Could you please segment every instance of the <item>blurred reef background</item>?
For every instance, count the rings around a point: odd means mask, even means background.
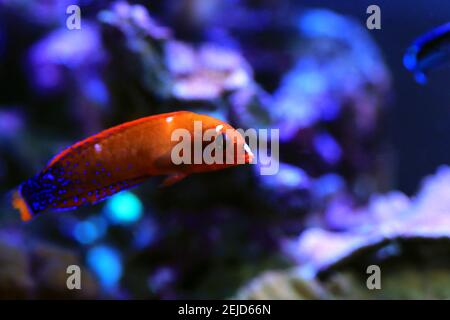
[[[450,298],[450,166],[450,101],[449,72],[436,72],[425,87],[418,85],[402,65],[403,52],[417,36],[450,20],[450,5],[437,0],[407,2],[377,1],[382,9],[382,30],[369,31],[365,26],[369,1],[362,0],[349,3],[332,1],[218,0],[119,1],[61,0],[0,0],[0,239],[0,298],[39,299],[57,298],[72,299],[122,299],[237,298],[241,299],[428,298]],[[261,177],[258,164],[193,176],[171,187],[158,188],[158,179],[120,193],[99,204],[68,212],[46,213],[25,225],[7,202],[12,189],[41,170],[52,156],[71,144],[111,126],[144,116],[178,110],[189,110],[212,115],[240,128],[280,128],[279,174]],[[66,290],[66,267],[72,263],[82,266],[82,290]],[[366,289],[366,267],[372,264],[382,267],[383,290]],[[66,29],[66,7],[77,3],[81,9],[81,30]]]

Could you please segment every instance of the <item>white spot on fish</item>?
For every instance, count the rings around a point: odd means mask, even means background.
[[[166,122],[169,123],[173,121],[173,117],[171,116],[166,118]]]
[[[223,125],[218,125],[216,128],[216,132],[218,133],[222,131],[220,130],[222,130],[224,126]]]
[[[99,153],[102,151],[102,148],[100,144],[95,144],[94,147],[96,152]]]

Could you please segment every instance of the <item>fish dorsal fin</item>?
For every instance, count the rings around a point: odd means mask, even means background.
[[[178,115],[191,113],[193,112],[187,111],[176,111],[174,112],[154,115],[133,120],[113,127],[105,130],[99,133],[78,142],[62,151],[49,161],[46,167],[46,169],[51,166],[56,162],[72,151],[76,150],[76,149],[95,142],[100,141],[105,138],[116,133],[121,131],[127,128],[149,121]]]

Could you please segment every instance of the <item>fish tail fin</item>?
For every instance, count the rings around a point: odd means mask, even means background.
[[[26,199],[23,197],[19,188],[18,190],[14,191],[13,195],[12,196],[12,205],[15,209],[19,210],[20,216],[22,220],[22,221],[26,222],[31,220],[33,216],[34,215],[32,210],[27,203]]]

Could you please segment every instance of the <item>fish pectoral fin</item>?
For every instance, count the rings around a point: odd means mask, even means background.
[[[172,174],[166,177],[163,182],[162,181],[161,187],[165,187],[170,186],[180,181],[186,177],[187,175],[188,174],[180,173],[175,173],[177,174]]]

